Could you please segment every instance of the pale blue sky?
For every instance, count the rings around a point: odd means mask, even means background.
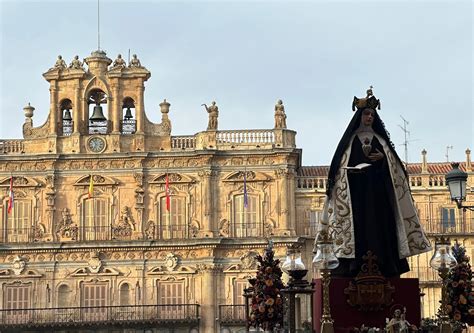
[[[454,146],[449,151],[450,160],[465,161],[465,148],[474,148],[473,85],[473,5],[470,1],[147,1],[142,2],[101,0],[101,46],[113,60],[119,54],[136,53],[153,76],[146,84],[145,101],[147,115],[152,121],[160,122],[159,104],[165,97],[171,104],[170,118],[173,125],[172,135],[192,134],[207,129],[207,114],[201,105],[216,100],[220,110],[219,129],[273,128],[274,103],[281,97],[285,106],[288,127],[297,131],[297,146],[303,148],[303,165],[329,165],[336,146],[352,115],[351,104],[354,94],[362,98],[368,85],[374,85],[374,93],[382,102],[381,114],[399,154],[404,159],[403,136],[401,115],[409,121],[410,139],[408,161],[419,162],[421,149],[427,149],[429,161],[445,161],[446,146]],[[96,1],[0,1],[1,57],[0,77],[0,138],[22,138],[23,108],[29,101],[35,108],[34,125],[38,126],[45,122],[49,109],[49,85],[41,75],[53,65],[60,53],[68,64],[77,53],[82,60],[97,48]]]

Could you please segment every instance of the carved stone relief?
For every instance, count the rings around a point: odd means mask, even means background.
[[[167,271],[174,271],[177,266],[178,266],[178,262],[179,258],[174,254],[172,253],[168,253],[165,258],[165,267]]]
[[[26,262],[24,259],[17,255],[14,259],[11,266],[13,271],[15,275],[20,275],[24,270],[26,266]]]

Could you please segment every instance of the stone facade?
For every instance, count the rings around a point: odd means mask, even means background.
[[[171,322],[176,332],[232,332],[245,325],[242,292],[249,277],[255,274],[254,254],[263,252],[269,238],[273,240],[277,257],[284,259],[287,246],[299,242],[303,247],[305,264],[311,262],[315,228],[323,203],[328,167],[305,167],[300,165],[302,151],[295,146],[295,132],[286,128],[286,115],[281,100],[275,105],[275,128],[266,130],[217,130],[217,106],[213,103],[212,126],[194,135],[171,136],[170,103],[165,100],[160,104],[161,123],[155,124],[146,119],[143,84],[151,75],[136,57],[129,66],[119,57],[113,62],[101,51],[95,51],[82,63],[73,62],[69,68],[60,62],[43,75],[50,84],[50,111],[46,122],[37,128],[33,126],[34,107],[25,106],[24,138],[20,140],[0,140],[0,272],[1,324],[11,330],[35,319],[31,331],[54,326],[65,329],[87,327],[122,332],[167,332]],[[428,164],[425,153],[423,163],[408,165],[413,194],[426,229],[431,234],[448,233],[474,251],[474,215],[453,210],[444,182],[447,164]],[[411,258],[412,271],[407,276],[419,276],[424,294],[424,316],[434,316],[437,307],[438,279],[428,266],[430,254]],[[469,154],[462,167],[469,172],[470,189],[474,187],[472,167]],[[14,205],[12,213],[8,211],[10,179],[13,179]],[[244,191],[247,195],[248,207],[244,209]],[[25,311],[5,311],[8,309],[33,309]],[[472,191],[467,200],[474,201]]]

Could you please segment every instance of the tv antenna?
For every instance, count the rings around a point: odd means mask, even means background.
[[[446,162],[449,162],[449,152],[450,148],[452,151],[453,147],[452,145],[448,145],[447,147],[446,145],[446,152],[445,156],[446,158]]]
[[[402,130],[404,133],[404,141],[402,144],[404,147],[404,153],[405,164],[408,164],[408,138],[410,134],[410,133],[407,128],[407,125],[409,125],[409,122],[404,118],[400,114],[400,116],[403,121],[403,127],[400,125],[398,125]]]
[[[408,165],[408,146],[410,142],[417,141],[416,139],[412,140],[409,139],[410,135],[410,131],[407,129],[407,125],[409,125],[409,123],[404,117],[400,115],[400,116],[403,121],[403,126],[399,125],[398,125],[402,130],[404,133],[404,141],[401,145],[405,146],[404,147],[404,153],[405,165]]]

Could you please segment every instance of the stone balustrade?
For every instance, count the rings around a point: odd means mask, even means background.
[[[269,144],[267,143],[274,144],[275,142],[275,136],[273,130],[228,130],[224,131],[217,131],[217,144]]]
[[[298,176],[300,177],[296,177],[296,185],[297,190],[326,190],[327,184],[327,177],[310,177]]]
[[[4,154],[13,153],[20,153],[24,152],[24,145],[23,140],[0,140],[0,153]]]
[[[191,136],[172,136],[171,141],[171,148],[174,149],[194,149],[196,146],[196,139],[194,135],[189,135]]]

